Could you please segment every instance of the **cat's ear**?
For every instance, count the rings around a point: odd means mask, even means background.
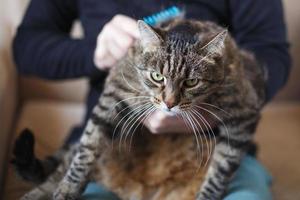
[[[161,44],[163,40],[161,36],[150,26],[143,21],[139,19],[137,23],[140,34],[140,42],[144,52],[148,52],[155,51]]]
[[[203,51],[204,51],[211,55],[222,55],[225,48],[225,42],[228,35],[228,31],[226,30],[223,31],[215,35],[202,45],[200,50]]]

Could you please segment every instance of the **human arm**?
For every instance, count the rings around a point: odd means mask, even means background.
[[[18,71],[23,74],[36,76],[49,79],[60,79],[73,78],[85,76],[90,76],[98,71],[94,64],[93,59],[94,47],[89,46],[85,40],[86,39],[75,39],[70,37],[70,31],[74,20],[78,18],[78,14],[77,1],[67,0],[32,0],[27,9],[24,17],[17,31],[13,44],[13,49],[14,57]]]
[[[235,39],[240,47],[248,50],[254,53],[259,62],[266,67],[267,71],[266,75],[268,79],[266,88],[267,96],[267,101],[270,101],[279,90],[286,83],[290,69],[291,61],[289,53],[289,45],[287,41],[287,36],[283,13],[283,9],[281,0],[266,0],[258,1],[246,0],[242,1],[236,0],[229,0],[229,10],[230,14],[229,29]]]
[[[107,70],[111,68],[119,60],[126,54],[128,50],[133,44],[135,40],[139,38],[139,33],[136,20],[126,16],[122,15],[116,15],[105,25],[100,33],[97,38],[97,43],[96,48],[94,54],[94,62],[97,67],[102,70]]]

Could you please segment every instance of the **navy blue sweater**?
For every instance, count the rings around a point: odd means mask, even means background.
[[[97,70],[93,62],[93,52],[95,48],[96,38],[103,26],[107,22],[116,14],[124,14],[136,19],[155,13],[171,5],[177,5],[184,8],[186,12],[186,18],[190,18],[213,21],[228,28],[240,47],[254,52],[258,60],[267,67],[268,71],[267,97],[269,101],[285,83],[287,79],[290,67],[290,60],[281,0],[188,0],[184,1],[152,0],[143,1],[139,0],[31,0],[22,22],[19,27],[13,45],[14,58],[20,74],[37,76],[43,78],[56,80],[76,78],[86,76],[91,80],[91,88],[87,100],[88,111],[86,116],[88,116],[92,108],[96,103],[101,91],[101,85],[107,73]],[[72,39],[69,34],[73,23],[77,18],[81,21],[84,31],[84,39]]]

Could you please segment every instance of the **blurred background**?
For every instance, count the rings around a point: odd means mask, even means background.
[[[11,43],[17,26],[21,19],[28,0],[0,0],[0,149],[0,195],[0,199],[9,200],[15,200],[31,186],[23,182],[14,175],[9,163],[10,147],[17,133],[25,127],[31,128],[34,132],[38,133],[36,150],[39,156],[44,156],[50,154],[58,148],[72,127],[81,121],[84,111],[84,100],[87,89],[88,83],[86,79],[54,82],[19,76],[16,72],[11,53]],[[293,200],[300,199],[300,84],[300,21],[300,0],[284,0],[285,13],[289,34],[290,48],[293,60],[293,65],[289,80],[286,86],[264,110],[262,120],[258,128],[257,139],[259,145],[259,158],[270,171],[274,177],[274,183],[273,188],[275,200]],[[73,37],[82,37],[80,23],[74,23]]]

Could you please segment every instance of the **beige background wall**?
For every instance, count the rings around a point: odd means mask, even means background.
[[[284,0],[285,11],[287,26],[288,24],[289,36],[289,41],[292,41],[291,46],[291,52],[293,60],[293,67],[290,76],[289,80],[286,86],[280,93],[275,100],[280,101],[300,101],[300,1],[298,0]]]

